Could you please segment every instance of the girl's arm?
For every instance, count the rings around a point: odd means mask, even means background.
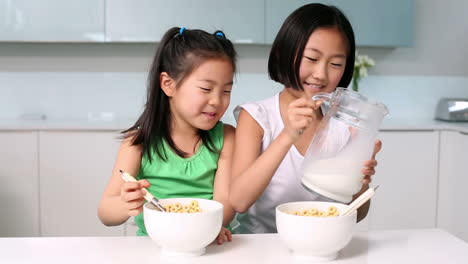
[[[264,132],[262,128],[248,112],[241,110],[238,119],[235,138],[235,150],[233,164],[233,173],[229,199],[236,212],[245,212],[257,199],[263,192],[269,183],[273,175],[292,145],[292,142],[284,132],[280,134],[262,154],[261,151],[261,145]]]
[[[231,126],[226,124],[224,126],[224,142],[222,150],[221,150],[218,162],[218,168],[215,176],[214,185],[214,190],[213,199],[217,201],[222,203],[224,207],[224,211],[223,226],[227,226],[231,222],[234,217],[235,213],[229,201],[229,189],[231,177],[232,165],[232,160],[234,148],[235,129]]]
[[[104,192],[98,208],[98,216],[102,223],[108,226],[120,225],[128,220],[129,216],[136,215],[141,211],[141,204],[144,203],[142,187],[148,187],[149,183],[144,180],[137,182],[129,182],[125,183],[121,177],[119,170],[123,170],[136,177],[140,167],[141,157],[141,148],[130,144],[131,140],[131,137],[123,140],[120,147],[110,180]]]
[[[235,148],[233,163],[233,170],[232,181],[230,191],[230,201],[236,212],[245,212],[258,198],[263,193],[280,164],[293,144],[307,127],[311,125],[316,116],[314,111],[320,107],[320,103],[302,98],[294,101],[288,106],[288,115],[289,123],[278,136],[272,142],[262,154],[261,151],[261,145],[264,132],[262,128],[251,115],[244,110],[241,110],[238,120],[238,124],[236,129]]]

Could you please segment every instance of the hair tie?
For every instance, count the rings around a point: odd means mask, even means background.
[[[219,31],[215,33],[215,36],[223,38],[225,38],[225,35],[221,32]]]
[[[179,31],[179,35],[182,35],[185,30],[185,27],[181,27]]]

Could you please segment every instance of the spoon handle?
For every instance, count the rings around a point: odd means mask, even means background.
[[[351,214],[354,210],[356,210],[371,198],[375,193],[375,191],[379,186],[374,187],[376,188],[368,187],[370,188],[363,193],[349,205],[347,206],[345,210],[341,212],[340,216],[343,216]]]
[[[146,200],[155,206],[162,211],[165,212],[166,210],[159,204],[159,200],[150,193],[149,192],[146,188],[142,188],[145,192],[145,197],[144,195],[145,200]],[[121,170],[119,170],[121,174],[124,181],[129,182],[137,182],[137,181],[133,176],[128,173]]]

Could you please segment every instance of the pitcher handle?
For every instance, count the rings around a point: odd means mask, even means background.
[[[325,102],[325,103],[329,103],[330,99],[331,101],[332,94],[330,93],[321,92],[319,93],[315,94],[317,95],[312,96],[312,100],[314,101],[321,100]]]
[[[325,115],[328,111],[330,107],[330,103],[333,93],[329,93],[321,92],[313,96],[312,95],[312,100],[315,101],[321,100],[323,102],[321,106],[322,114],[324,114]]]

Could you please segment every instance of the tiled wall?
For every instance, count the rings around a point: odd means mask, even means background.
[[[457,97],[468,98],[468,77],[441,76],[369,76],[360,83],[360,92],[386,104],[390,111],[389,118],[433,118],[436,105],[439,99],[445,97]]]
[[[95,116],[102,112],[111,112],[115,114],[115,118],[135,118],[139,115],[146,96],[146,73],[139,72],[3,72],[0,75],[0,118],[18,118],[24,114],[37,113],[44,114],[50,119],[72,118],[77,119],[87,119],[90,112]],[[369,76],[360,83],[360,92],[387,105],[390,111],[389,117],[404,118],[432,118],[437,100],[442,97],[463,97],[468,98],[468,78],[443,76]],[[232,109],[238,104],[246,101],[262,99],[272,95],[281,90],[281,86],[269,80],[265,74],[237,74],[230,107],[223,120],[229,123],[233,123]]]

